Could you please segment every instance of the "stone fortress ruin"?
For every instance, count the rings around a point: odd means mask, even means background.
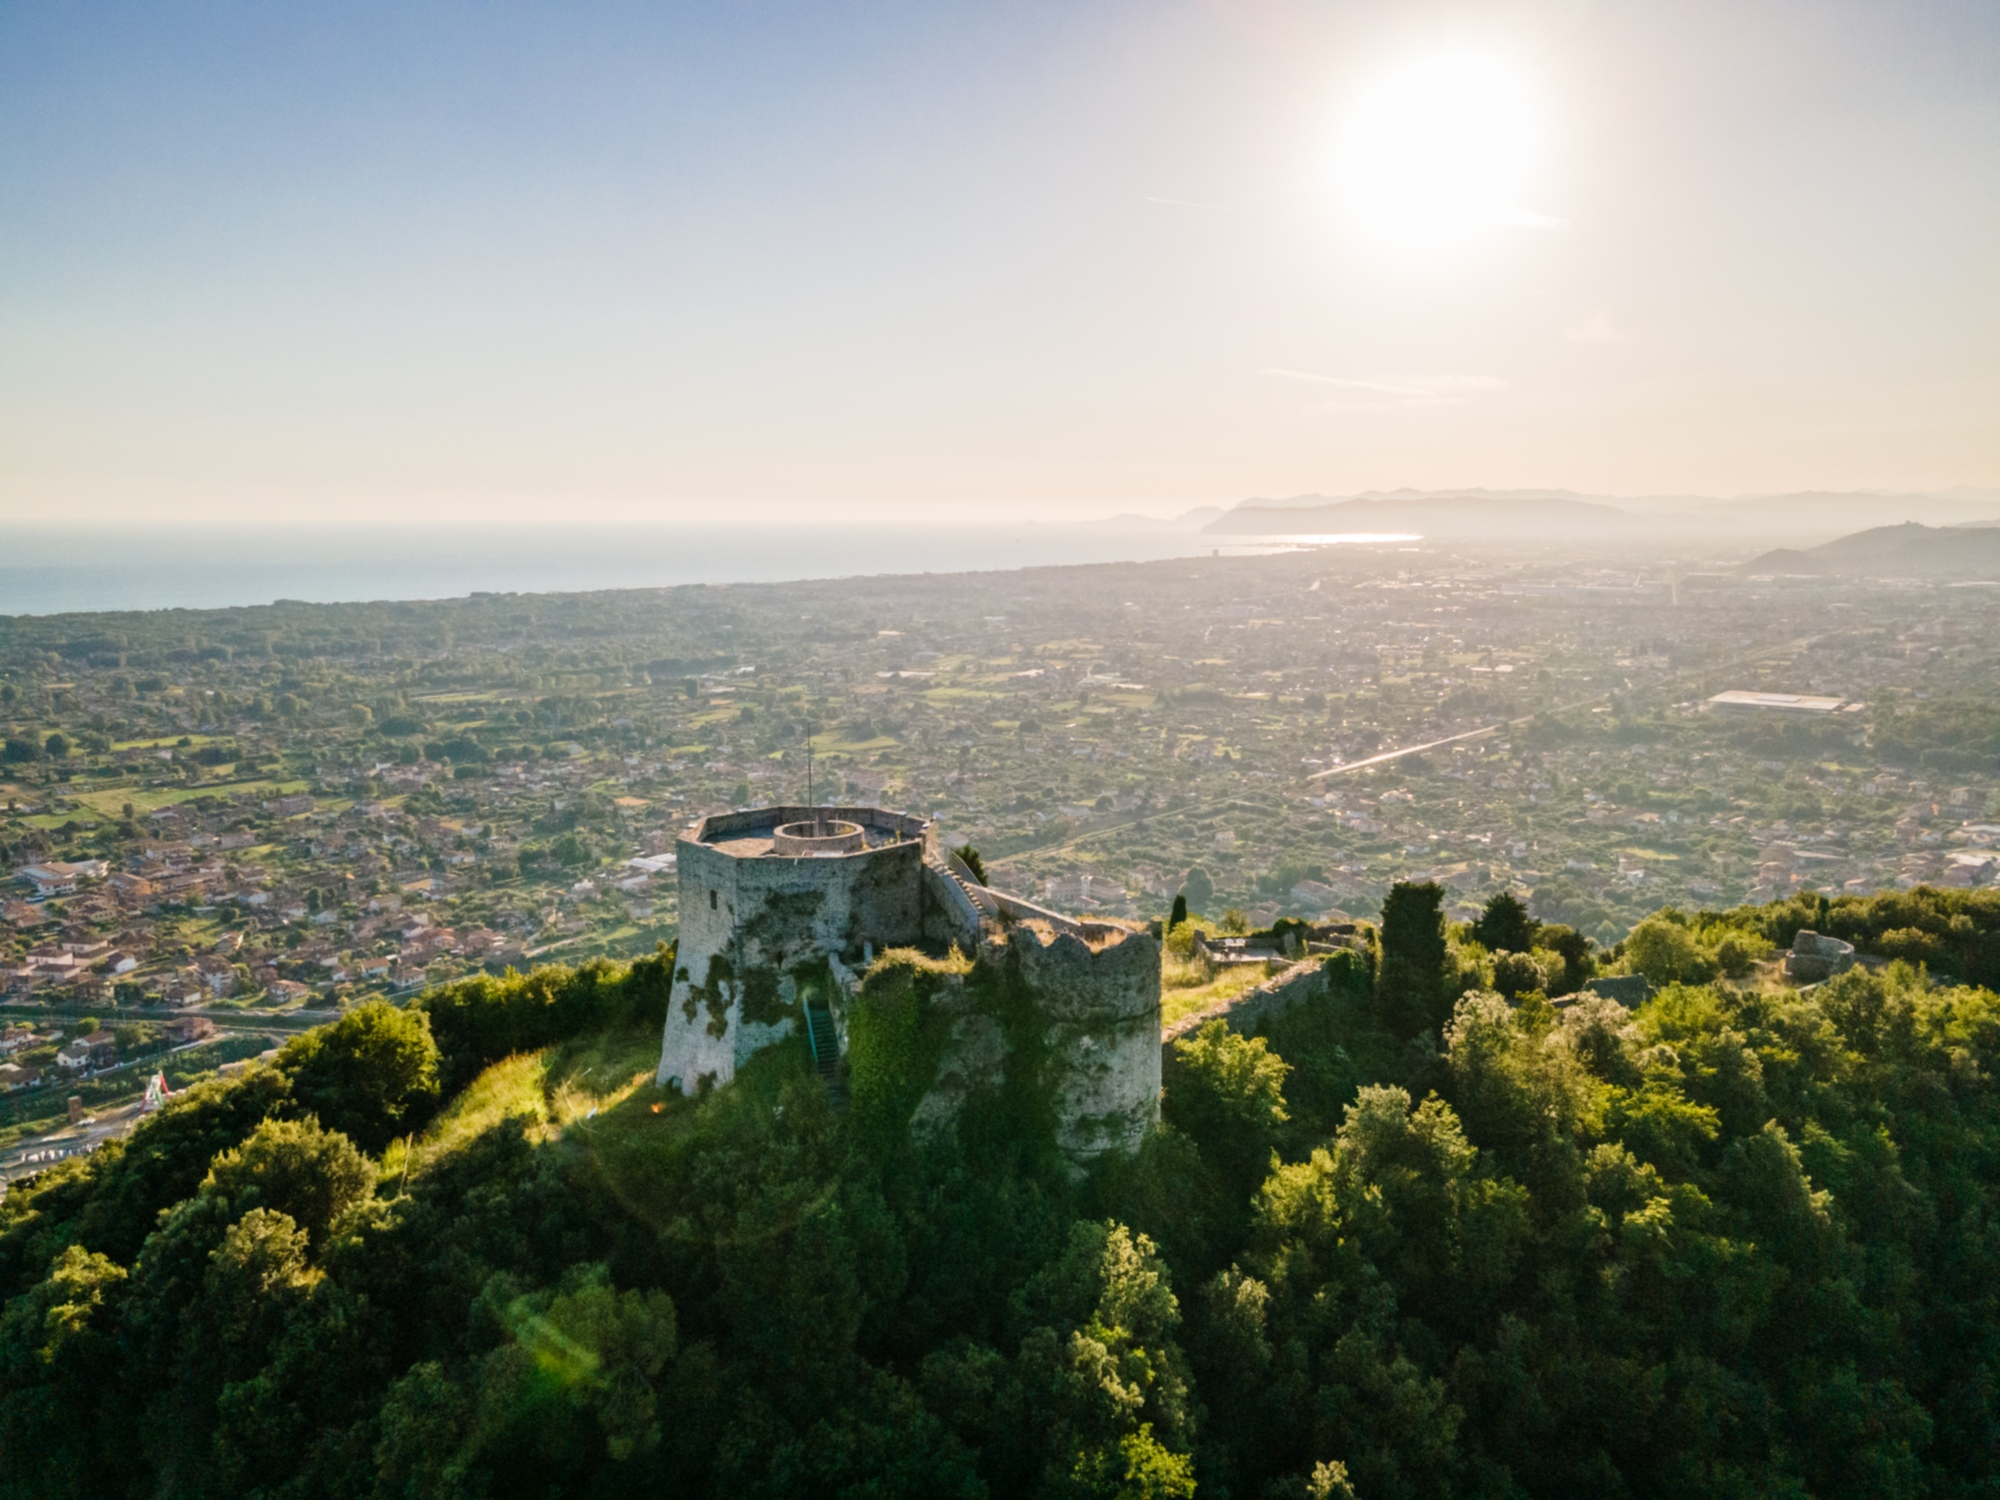
[[[1157,1120],[1160,1085],[1160,945],[1149,933],[1122,923],[1073,919],[984,886],[923,818],[873,808],[779,806],[706,817],[678,842],[680,939],[658,1079],[691,1094],[730,1082],[754,1054],[799,1034],[838,1098],[846,1089],[855,1042],[878,1074],[885,1056],[902,1076],[889,1080],[855,1071],[854,1084],[902,1098],[904,1123],[921,1130],[946,1122],[978,1090],[1031,1076],[1053,1101],[1057,1144],[1075,1160],[1136,1147]]]

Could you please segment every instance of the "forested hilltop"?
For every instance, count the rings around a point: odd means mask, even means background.
[[[687,1100],[650,1084],[673,955],[455,982],[398,1009],[375,1001],[291,1042],[273,1063],[194,1088],[121,1142],[15,1189],[0,1210],[0,1491],[20,1496],[1343,1496],[1993,1496],[2000,1493],[2000,995],[2000,896],[1924,890],[1870,899],[1808,897],[1700,917],[1664,910],[1607,953],[1495,896],[1477,923],[1447,925],[1437,886],[1397,886],[1359,948],[1333,954],[1309,996],[1250,1038],[1212,1022],[1171,1046],[1161,1128],[1138,1154],[1077,1177],[1054,1147],[1048,1098],[1031,1066],[970,1103],[952,1130],[912,1137],[913,1094],[878,1057],[837,1112],[802,1042],[765,1051],[729,1087]],[[935,957],[883,954],[854,1004],[879,1007],[918,1057]],[[1768,954],[1807,927],[1853,940],[1870,963],[1803,990],[1775,976]],[[1548,993],[1593,969],[1646,972],[1661,988],[1640,1006]]]

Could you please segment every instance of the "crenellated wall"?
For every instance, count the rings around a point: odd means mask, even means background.
[[[1045,935],[1022,923],[1008,931],[1005,961],[1018,966],[1023,986],[1042,1017],[1058,1120],[1057,1143],[1070,1156],[1086,1159],[1111,1150],[1134,1151],[1158,1119],[1161,1080],[1160,1031],[1160,942],[1138,931],[1095,945],[1069,932]]]
[[[1100,943],[1026,922],[987,938],[969,963],[941,963],[913,953],[888,955],[867,975],[849,1006],[849,1026],[859,1038],[851,1081],[855,1109],[878,1130],[922,1133],[946,1128],[978,1091],[1012,1089],[1042,1100],[1051,1112],[1056,1147],[1080,1163],[1109,1152],[1135,1150],[1158,1120],[1161,1059],[1159,1037],[1160,947],[1147,933],[1112,928]]]

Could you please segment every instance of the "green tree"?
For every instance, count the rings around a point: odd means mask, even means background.
[[[1217,1019],[1173,1044],[1172,1082],[1163,1099],[1163,1118],[1194,1141],[1204,1158],[1222,1175],[1231,1194],[1245,1203],[1265,1178],[1287,1117],[1282,1091],[1288,1065],[1270,1050],[1264,1038],[1248,1038],[1232,1033]]]
[[[267,1447],[274,1436],[283,1450],[285,1432],[237,1431],[230,1442],[218,1430],[236,1416],[245,1397],[252,1399],[290,1330],[304,1321],[324,1274],[310,1264],[307,1235],[284,1212],[259,1206],[240,1213],[220,1194],[204,1192],[172,1212],[148,1244],[134,1279],[132,1327],[163,1369],[155,1388],[147,1391],[140,1428],[150,1460],[181,1494],[216,1494],[250,1488],[229,1482],[254,1447]],[[296,1443],[279,1455],[280,1473],[299,1464]]]
[[[617,1472],[630,1466],[629,1485],[645,1483],[644,1461],[662,1444],[663,1425],[656,1386],[679,1346],[674,1305],[663,1291],[615,1290],[603,1264],[571,1267],[561,1287],[514,1295],[503,1280],[489,1284],[480,1307],[500,1339],[459,1385],[437,1361],[418,1364],[395,1382],[383,1406],[379,1467],[401,1494],[461,1494],[472,1484],[502,1493],[603,1493],[618,1485]]]
[[[428,1018],[421,1010],[400,1010],[381,1000],[361,1006],[339,1021],[297,1037],[282,1050],[274,1065],[290,1078],[299,1105],[316,1114],[327,1129],[340,1132],[371,1153],[379,1153],[396,1137],[424,1122],[439,1094],[439,1053],[431,1035]]]
[[[203,1082],[172,1098],[162,1111],[141,1121],[128,1138],[106,1142],[98,1151],[27,1182],[15,1184],[0,1207],[0,1294],[14,1295],[34,1283],[63,1246],[76,1242],[130,1265],[162,1211],[195,1193],[217,1152],[237,1144],[262,1119],[289,1104],[289,1081],[274,1069],[258,1068],[232,1079]]]
[[[1546,994],[1550,982],[1548,974],[1541,963],[1527,952],[1500,952],[1494,958],[1494,988],[1502,995],[1512,999],[1524,994],[1538,991]]]
[[[1017,1306],[1028,1324],[1015,1365],[1028,1422],[1010,1438],[1025,1452],[1042,1454],[1041,1493],[1086,1496],[1191,1496],[1195,1490],[1187,1450],[1193,1429],[1185,1363],[1175,1338],[1180,1322],[1179,1306],[1151,1241],[1114,1222],[1081,1221],[1074,1226],[1064,1252],[1024,1286]]]
[[[988,875],[978,850],[969,843],[955,848],[953,852],[972,872],[977,882],[983,886],[988,884]]]
[[[1455,1437],[1466,1417],[1441,1380],[1398,1342],[1394,1305],[1428,1337],[1462,1342],[1482,1305],[1509,1282],[1528,1230],[1527,1192],[1512,1183],[1487,1177],[1453,1110],[1434,1096],[1415,1108],[1399,1086],[1363,1087],[1331,1147],[1273,1173],[1263,1192],[1259,1215],[1264,1241],[1256,1260],[1266,1266],[1277,1317],[1272,1341],[1306,1340],[1318,1388],[1297,1394],[1300,1411],[1321,1414],[1318,1423],[1278,1421],[1293,1445],[1301,1429],[1319,1453],[1339,1452],[1354,1475],[1358,1493],[1410,1496],[1447,1493],[1460,1463]],[[1392,1297],[1372,1310],[1364,1302],[1348,1317],[1328,1318],[1315,1309],[1323,1294],[1352,1277],[1379,1276]],[[1271,1456],[1293,1471],[1310,1463],[1311,1451]]]
[[[1170,934],[1188,921],[1188,900],[1184,891],[1174,896],[1165,930],[1165,934]]]
[[[373,1191],[375,1166],[344,1136],[324,1129],[311,1117],[298,1121],[266,1120],[238,1147],[217,1155],[200,1191],[281,1211],[294,1221],[315,1249],[322,1247],[336,1218]]]
[[[1488,899],[1479,918],[1472,926],[1473,936],[1491,952],[1508,951],[1525,954],[1537,945],[1537,937],[1541,924],[1530,915],[1525,905],[1509,890],[1501,890]]]
[[[8,1303],[0,1322],[0,1485],[13,1494],[81,1497],[133,1493],[140,1485],[129,1432],[130,1412],[114,1417],[122,1372],[116,1320],[127,1290],[128,1271],[105,1256],[73,1244],[56,1256],[45,1281]]]
[[[1568,994],[1579,990],[1590,977],[1595,967],[1590,939],[1570,926],[1552,923],[1542,923],[1537,934],[1538,947],[1560,956],[1563,968],[1560,975],[1551,972],[1551,994]]]
[[[1407,1037],[1440,1027],[1449,1014],[1453,996],[1447,993],[1448,947],[1442,905],[1442,889],[1434,883],[1395,882],[1384,901],[1380,931],[1381,958],[1377,985],[1384,1022],[1397,1034]]]
[[[1284,1434],[1267,1431],[1275,1416],[1282,1423],[1286,1414],[1282,1400],[1274,1402],[1275,1353],[1270,1342],[1271,1293],[1266,1284],[1234,1264],[1211,1277],[1190,1300],[1185,1341],[1196,1389],[1205,1407],[1199,1447],[1204,1485],[1234,1493],[1258,1493],[1273,1451],[1285,1444]]]
[[[1663,915],[1656,914],[1640,922],[1624,940],[1624,957],[1634,972],[1645,974],[1656,986],[1705,979],[1715,972],[1716,966],[1686,926]]]
[[[1199,913],[1204,911],[1212,904],[1215,894],[1213,882],[1208,873],[1199,865],[1189,869],[1183,884],[1182,894],[1186,900],[1189,911]]]

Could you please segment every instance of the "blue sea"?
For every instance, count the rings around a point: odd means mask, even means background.
[[[0,615],[237,606],[291,599],[316,602],[447,598],[478,592],[556,592],[910,573],[1009,569],[1041,565],[1137,561],[1250,550],[1169,526],[1025,524],[1006,526],[722,526],[667,528],[178,528],[153,530],[0,526]]]

